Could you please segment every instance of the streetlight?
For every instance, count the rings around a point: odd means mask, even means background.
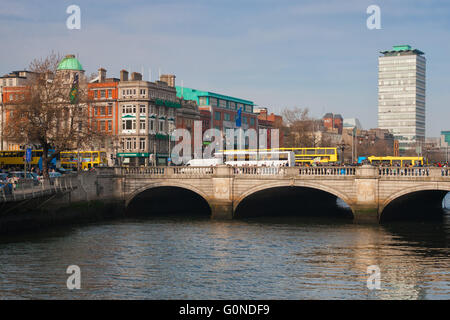
[[[342,143],[337,144],[337,146],[341,151],[341,165],[343,165],[345,160],[344,155],[344,153],[346,145],[344,142],[340,142]]]

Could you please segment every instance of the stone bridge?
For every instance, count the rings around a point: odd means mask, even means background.
[[[99,197],[112,197],[127,207],[141,195],[162,188],[170,193],[166,198],[173,202],[177,202],[177,190],[188,190],[204,200],[209,206],[212,218],[221,219],[230,219],[246,215],[245,210],[249,208],[248,199],[264,204],[258,209],[264,210],[269,207],[276,211],[278,206],[280,210],[302,210],[329,209],[332,204],[336,207],[336,199],[339,198],[346,203],[351,210],[351,217],[357,221],[379,222],[400,212],[413,216],[419,214],[432,216],[435,212],[442,211],[442,200],[450,189],[450,168],[402,168],[396,167],[380,168],[366,165],[359,167],[284,167],[280,168],[260,167],[243,167],[237,168],[224,166],[214,167],[153,167],[131,168],[104,168],[99,170],[96,184]],[[283,208],[284,198],[280,195],[284,192],[291,193],[294,189],[299,192],[298,202],[291,203],[289,207]]]

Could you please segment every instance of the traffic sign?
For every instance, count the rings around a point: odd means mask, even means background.
[[[27,148],[26,151],[26,159],[25,159],[28,163],[32,161],[32,150],[31,148]]]

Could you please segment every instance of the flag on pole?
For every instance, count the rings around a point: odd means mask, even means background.
[[[72,88],[71,88],[69,96],[71,104],[73,104],[77,103],[78,97],[78,74],[75,74],[74,79],[72,84]]]
[[[236,127],[241,127],[242,118],[241,113],[242,115],[242,108],[243,107],[239,108],[237,112],[236,123]]]

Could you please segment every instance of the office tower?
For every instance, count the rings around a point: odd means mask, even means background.
[[[400,46],[394,46],[392,50],[380,52],[384,55],[379,57],[379,68],[378,127],[382,129],[388,129],[399,142],[400,151],[414,150],[424,142],[425,136],[425,86],[426,60],[422,51],[416,49],[412,49],[410,45],[402,45]]]

